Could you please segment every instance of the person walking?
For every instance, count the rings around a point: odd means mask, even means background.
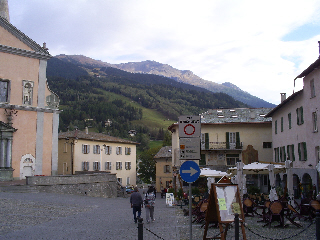
[[[133,209],[134,221],[136,223],[137,223],[137,219],[140,218],[141,214],[141,210],[143,206],[143,200],[141,194],[140,195],[138,187],[135,187],[133,192],[130,197],[131,208]],[[136,217],[136,213],[138,212],[138,214]]]
[[[150,223],[150,217],[152,222],[156,221],[155,220],[154,218],[154,214],[155,198],[154,189],[151,185],[148,190],[146,194],[145,195],[144,201],[146,212],[146,219],[147,223]]]

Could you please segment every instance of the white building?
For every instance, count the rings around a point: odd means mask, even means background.
[[[303,78],[303,89],[286,98],[285,94],[281,94],[282,102],[265,117],[272,117],[272,128],[273,150],[274,150],[273,159],[276,162],[283,162],[290,159],[293,162],[292,179],[287,179],[293,182],[294,196],[299,198],[302,192],[305,197],[309,192],[313,190],[314,186],[319,187],[319,175],[316,170],[316,166],[319,162],[320,158],[319,150],[320,146],[320,135],[318,130],[317,115],[319,115],[320,99],[320,60],[319,58],[294,79],[298,82],[298,78]],[[286,181],[286,174],[282,180]],[[280,181],[279,176],[277,176],[278,183]]]

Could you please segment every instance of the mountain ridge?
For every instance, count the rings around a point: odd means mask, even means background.
[[[181,70],[174,68],[168,64],[164,64],[157,62],[153,60],[147,60],[139,62],[132,62],[116,64],[107,63],[100,60],[96,60],[82,55],[67,55],[61,54],[54,57],[65,62],[83,65],[92,68],[113,67],[125,71],[133,73],[152,74],[167,77],[179,82],[187,83],[188,84],[203,88],[215,93],[220,92],[225,93],[237,100],[255,108],[265,107],[266,108],[271,108],[277,106],[264,100],[252,95],[247,92],[242,90],[238,87],[230,82],[226,82],[221,84],[205,80],[196,75],[190,70]]]

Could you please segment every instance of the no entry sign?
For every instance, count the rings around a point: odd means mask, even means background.
[[[180,116],[179,119],[179,137],[181,138],[185,138],[200,137],[201,133],[201,127],[200,116]]]

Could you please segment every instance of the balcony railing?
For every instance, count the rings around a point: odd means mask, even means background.
[[[235,143],[225,142],[201,142],[201,150],[242,150],[243,148],[242,142]]]

